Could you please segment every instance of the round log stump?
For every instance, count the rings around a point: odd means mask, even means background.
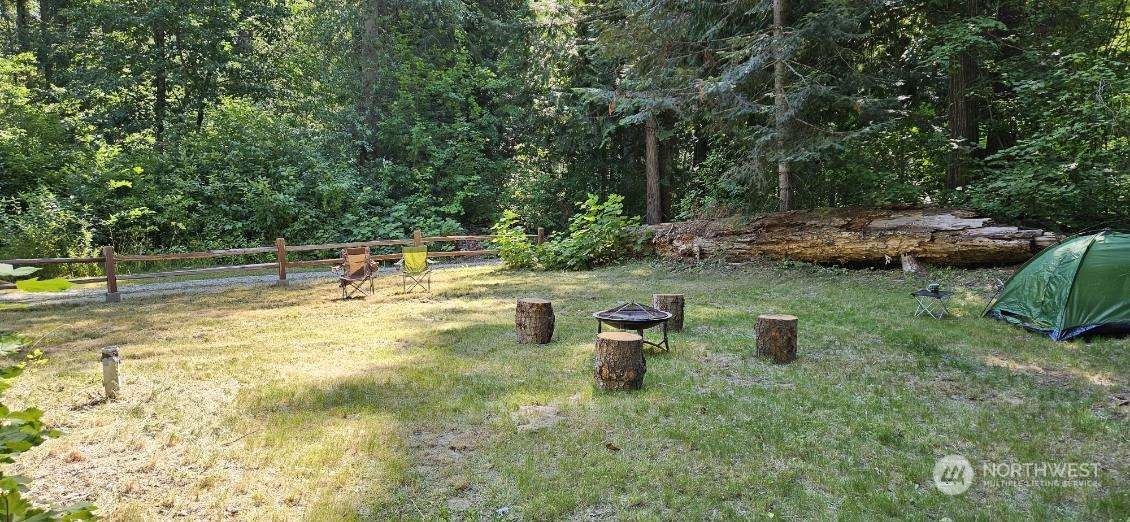
[[[759,315],[756,322],[756,339],[757,355],[770,357],[776,363],[781,364],[791,362],[796,359],[797,325],[798,321],[797,317],[790,315]]]
[[[604,332],[597,335],[594,362],[594,376],[596,388],[606,390],[640,390],[646,370],[646,362],[643,351],[643,338],[636,333],[618,331],[616,332]]]
[[[543,299],[523,298],[517,301],[516,310],[516,335],[518,344],[526,344],[530,343],[543,344],[549,343],[552,337],[555,323],[555,318],[551,301]]]
[[[685,298],[683,294],[654,294],[652,306],[661,311],[670,312],[672,315],[667,324],[670,331],[681,332],[683,328],[684,310]]]

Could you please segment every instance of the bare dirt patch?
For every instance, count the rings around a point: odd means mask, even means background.
[[[560,415],[558,407],[549,405],[521,405],[517,411],[511,412],[510,416],[518,431],[535,431],[552,426],[564,420],[564,417]]]

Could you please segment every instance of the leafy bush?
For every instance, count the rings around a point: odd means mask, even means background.
[[[506,210],[496,224],[491,228],[495,237],[493,241],[505,266],[509,268],[533,268],[535,264],[535,248],[527,236],[525,228],[518,224],[519,217],[517,213],[511,210]]]
[[[68,202],[59,198],[43,186],[28,193],[21,194],[22,204],[17,201],[5,201],[6,211],[0,214],[0,259],[46,257],[80,257],[92,254],[90,225],[81,215],[81,209],[76,209]],[[44,273],[52,271],[45,268]]]
[[[11,410],[0,404],[0,449],[0,463],[13,463],[13,457],[43,443],[49,437],[56,437],[60,432],[46,428],[42,420],[43,411],[31,407],[21,410]],[[91,505],[79,505],[61,509],[46,508],[35,506],[20,494],[27,489],[27,478],[0,473],[0,494],[4,495],[0,506],[0,520],[68,521],[96,519]],[[0,394],[10,386],[10,380],[21,374],[24,368],[24,363],[0,367]],[[18,337],[9,333],[0,332],[0,352],[6,355],[17,351],[22,343]],[[29,360],[40,356],[37,350],[30,355]]]
[[[555,236],[542,245],[532,245],[525,233],[525,229],[517,224],[518,215],[510,210],[506,212],[493,229],[497,237],[495,243],[505,264],[512,268],[529,267],[543,269],[581,270],[613,263],[640,254],[643,238],[634,229],[640,225],[638,216],[624,216],[623,197],[616,194],[609,195],[602,203],[597,195],[589,194],[585,202],[580,204],[580,211],[570,219],[567,234]]]
[[[1130,221],[1130,158],[1126,153],[1130,144],[1126,129],[1130,121],[1130,75],[1126,64],[1102,56],[1077,53],[1059,57],[1054,68],[1042,78],[1017,81],[1013,87],[1019,96],[1014,111],[1030,115],[1035,130],[1011,147],[987,158],[986,162],[996,170],[995,174],[973,182],[965,192],[966,204],[1000,219],[1062,230],[1081,230],[1105,227],[1125,227]]]

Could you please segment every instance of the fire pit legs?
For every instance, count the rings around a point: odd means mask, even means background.
[[[669,352],[668,329],[668,321],[672,316],[671,312],[664,311],[634,303],[626,303],[614,308],[598,312],[592,314],[598,323],[597,336],[602,332],[602,326],[605,324],[624,331],[635,331],[641,338],[641,342],[654,347],[660,352]],[[662,326],[662,341],[658,343],[643,339],[643,331],[657,326]]]
[[[640,329],[636,330],[642,339],[642,344],[652,346],[656,348],[658,352],[663,353],[669,352],[668,329],[667,321],[661,324],[662,330],[662,340],[658,343],[647,340],[644,334],[644,330]]]

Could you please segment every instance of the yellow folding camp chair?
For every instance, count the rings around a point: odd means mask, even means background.
[[[403,248],[402,259],[395,264],[402,266],[402,286],[405,293],[412,291],[418,287],[430,293],[431,273],[430,265],[434,262],[427,257],[427,245],[407,246]]]

